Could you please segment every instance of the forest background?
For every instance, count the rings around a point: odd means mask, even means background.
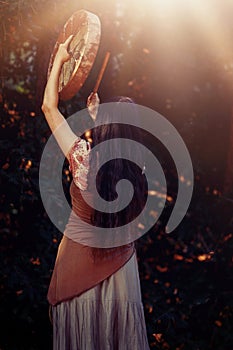
[[[150,233],[142,237],[137,244],[142,293],[149,339],[151,349],[192,350],[231,350],[233,343],[232,241],[233,177],[233,115],[232,111],[233,63],[233,5],[231,1],[209,0],[204,1],[164,0],[126,1],[120,0],[100,1],[52,0],[5,0],[0,2],[0,207],[0,350],[52,349],[52,327],[49,321],[46,295],[61,234],[53,225],[47,216],[42,203],[39,190],[39,164],[44,147],[50,135],[50,131],[40,109],[50,55],[59,32],[70,15],[81,8],[99,15],[102,27],[101,44],[91,73],[81,91],[70,101],[61,103],[62,112],[67,116],[85,108],[87,98],[93,87],[106,51],[111,50],[111,58],[99,91],[102,100],[115,95],[127,95],[135,99],[137,103],[151,108],[162,114],[176,127],[186,144],[192,159],[195,179],[193,197],[186,216],[174,232],[168,235],[163,231],[175,201],[177,190],[177,175],[172,161],[164,148],[155,140],[147,142],[160,161],[167,179],[169,194],[163,214]],[[65,163],[62,182],[67,195],[71,176]],[[151,212],[152,218],[156,216],[156,210]]]

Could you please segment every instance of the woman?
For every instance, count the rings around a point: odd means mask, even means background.
[[[103,155],[99,154],[90,154],[90,145],[86,140],[74,134],[58,109],[58,86],[59,76],[63,63],[69,59],[68,48],[72,35],[64,43],[59,46],[45,90],[42,108],[48,123],[69,163],[73,178],[70,189],[73,210],[71,214],[59,247],[54,269],[48,293],[48,299],[52,307],[53,331],[53,350],[114,350],[145,350],[149,349],[143,310],[134,242],[113,248],[94,248],[80,243],[80,237],[85,237],[85,222],[95,226],[112,227],[122,225],[131,217],[135,216],[135,212],[141,206],[140,195],[137,184],[143,186],[143,181],[136,176],[138,170],[130,169],[124,160],[118,160],[113,164],[109,164],[98,173],[97,184],[98,189],[105,200],[113,200],[115,195],[111,188],[125,173],[129,180],[136,181],[136,193],[134,197],[133,206],[129,215],[125,210],[121,211],[120,216],[113,214],[106,215],[93,209],[83,200],[82,191],[91,201],[95,202],[92,192],[94,182],[90,175]],[[107,134],[114,139],[120,131],[119,137],[129,136],[132,131],[129,126],[121,127],[117,125],[109,126],[111,115],[96,116],[105,120],[106,124],[103,129],[96,128],[92,134],[93,144],[101,142]],[[95,119],[98,107],[98,96],[91,94],[88,100],[88,105],[91,116]],[[108,178],[104,177],[107,170]],[[127,102],[133,102],[130,100],[123,100]]]

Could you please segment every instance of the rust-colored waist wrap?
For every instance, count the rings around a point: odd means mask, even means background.
[[[90,223],[91,209],[83,199],[80,190],[72,180],[70,191],[72,202],[72,209],[78,215],[71,214],[59,247],[54,269],[48,292],[48,300],[50,304],[55,305],[63,301],[77,296],[96,285],[111,275],[124,265],[130,258],[134,252],[134,243],[115,248],[106,248],[104,253],[98,259],[94,259],[92,248],[81,244],[77,242],[77,237],[85,237],[83,220]],[[92,194],[86,190],[86,194],[91,198]],[[87,230],[86,225],[85,230]]]

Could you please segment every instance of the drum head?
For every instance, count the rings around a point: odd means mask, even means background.
[[[84,10],[81,10],[74,13],[68,20],[60,33],[51,56],[48,71],[48,76],[49,76],[52,68],[54,59],[60,44],[64,42],[72,33],[74,36],[69,46],[69,50],[71,57],[68,61],[63,64],[59,79],[59,96],[61,100],[67,100],[71,98],[80,90],[89,74],[95,60],[100,42],[101,28],[99,18],[94,14]]]

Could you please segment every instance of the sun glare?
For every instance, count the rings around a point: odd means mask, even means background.
[[[167,56],[169,48],[165,43],[169,41],[175,43],[176,50],[182,50],[183,54],[179,56],[179,59],[183,59],[190,62],[195,59],[192,52],[187,49],[194,47],[196,41],[201,50],[206,53],[206,58],[215,65],[224,73],[224,68],[227,72],[227,67],[233,67],[233,61],[232,57],[233,49],[233,42],[232,38],[233,26],[232,22],[233,2],[217,0],[147,0],[140,5],[145,8],[150,8],[150,16],[155,22],[154,32],[157,36],[158,32],[160,37],[164,42],[163,52]],[[233,68],[230,69],[233,73]]]
[[[151,12],[163,17],[165,16],[170,23],[175,21],[178,22],[186,20],[193,24],[195,30],[198,30],[206,45],[216,54],[216,51],[227,50],[232,56],[232,34],[229,29],[229,25],[231,21],[229,14],[233,9],[233,3],[226,2],[219,0],[148,0],[142,3],[140,0],[141,6],[145,8],[146,7],[151,9]],[[139,4],[139,0],[135,1]]]

